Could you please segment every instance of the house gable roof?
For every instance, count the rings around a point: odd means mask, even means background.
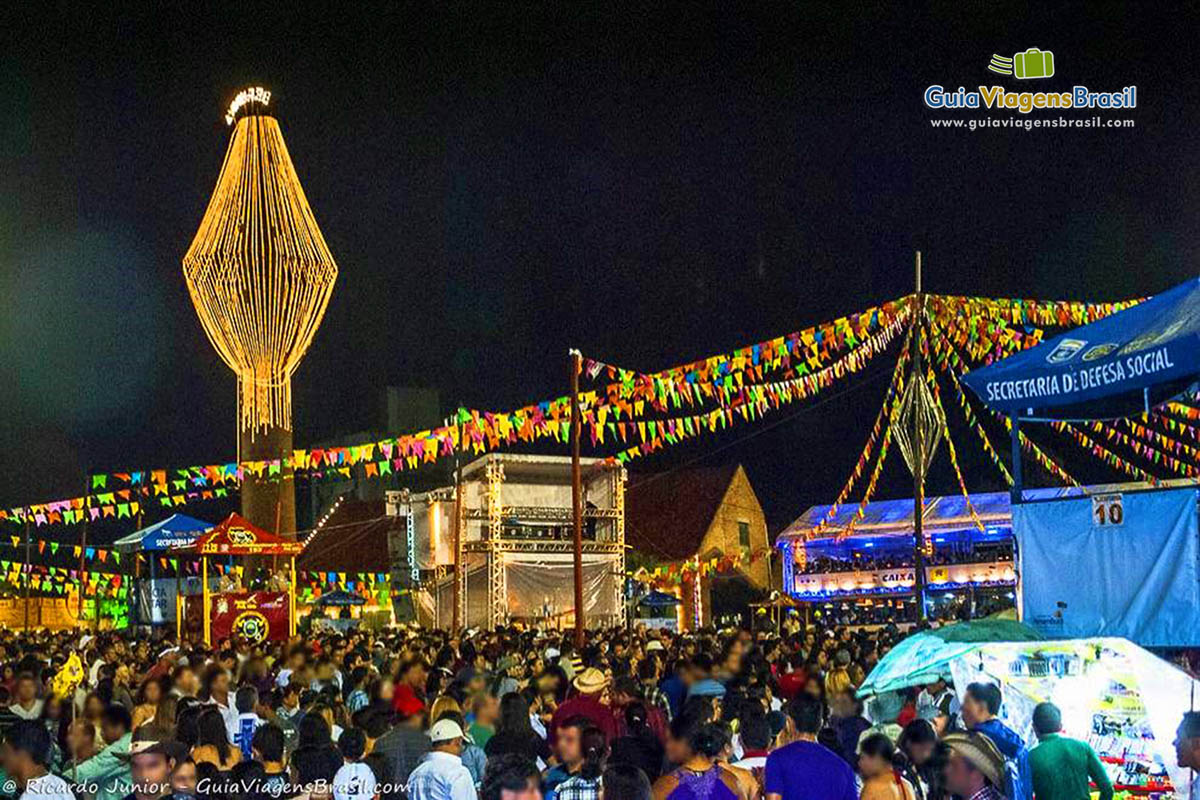
[[[664,562],[680,561],[696,555],[735,476],[741,468],[737,463],[720,467],[673,470],[669,472],[631,477],[626,500],[626,543],[645,556]]]

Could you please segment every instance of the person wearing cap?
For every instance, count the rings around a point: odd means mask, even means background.
[[[583,716],[604,733],[607,741],[611,743],[618,735],[618,727],[616,719],[610,706],[601,701],[602,695],[609,685],[609,680],[602,671],[591,666],[578,673],[571,683],[577,694],[561,704],[552,717],[548,731],[548,741],[556,741],[557,727],[565,720],[578,716]]]
[[[477,800],[476,788],[469,772],[462,762],[461,755],[465,735],[459,724],[452,720],[444,719],[435,723],[428,732],[431,745],[431,750],[408,778],[407,789],[409,800]]]
[[[939,735],[943,735],[951,729],[951,723],[958,710],[958,700],[944,676],[938,676],[934,681],[923,687],[916,699],[916,717],[927,720],[932,724]]]
[[[1042,702],[1035,707],[1032,717],[1033,727],[1040,743],[1030,751],[1029,759],[1034,794],[1040,800],[1089,800],[1091,794],[1090,783],[1095,783],[1101,800],[1113,800],[1113,787],[1106,770],[1091,746],[1085,742],[1062,736],[1061,711],[1051,702]]]
[[[1000,788],[1005,783],[1005,758],[989,737],[982,733],[970,732],[950,734],[943,741],[950,751],[950,757],[945,768],[946,790],[964,800],[1006,800]]]
[[[154,724],[145,724],[134,733],[128,756],[131,766],[132,790],[123,800],[155,800],[171,793],[170,776],[177,762],[186,756],[186,746],[171,740],[170,732]]]
[[[45,726],[37,721],[20,721],[11,727],[0,750],[0,760],[7,775],[21,789],[20,800],[75,800],[70,788],[64,779],[48,773],[48,764],[51,747],[51,737]]]
[[[665,721],[669,724],[672,718],[671,705],[668,697],[658,685],[661,675],[661,662],[655,657],[647,657],[637,665],[638,678],[641,682],[643,694],[647,703],[656,708],[661,712]],[[660,644],[661,650],[661,644],[653,640],[650,644]],[[650,651],[649,644],[646,649]]]

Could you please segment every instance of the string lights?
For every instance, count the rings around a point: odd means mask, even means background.
[[[183,260],[184,278],[205,332],[223,360],[238,376],[240,427],[252,434],[272,428],[291,429],[291,376],[310,345],[326,309],[337,275],[337,266],[321,234],[298,179],[277,121],[265,113],[271,94],[257,86],[237,95],[227,117],[235,127],[217,185],[196,235]]]

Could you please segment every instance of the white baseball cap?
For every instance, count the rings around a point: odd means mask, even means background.
[[[662,642],[656,639],[653,639],[646,643],[645,649],[647,652],[654,651],[661,651],[665,649]]]
[[[466,736],[458,723],[451,719],[442,719],[434,724],[430,729],[428,733],[430,739],[433,744],[451,741],[455,739],[466,739]]]

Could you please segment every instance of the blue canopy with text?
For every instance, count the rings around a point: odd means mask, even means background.
[[[1200,279],[1194,279],[1141,303],[1051,339],[1035,347],[966,374],[963,381],[992,409],[1024,418],[1071,418],[1104,419],[1140,413],[1189,389],[1200,376]]]

